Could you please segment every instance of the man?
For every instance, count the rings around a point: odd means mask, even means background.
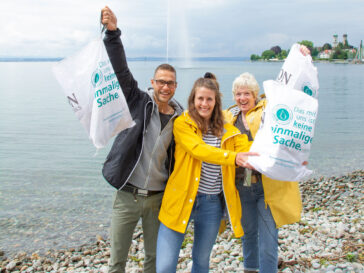
[[[121,87],[136,125],[120,133],[116,138],[109,154],[106,159],[103,169],[103,174],[106,180],[118,190],[115,196],[113,207],[111,230],[111,256],[109,268],[109,272],[125,272],[125,266],[135,227],[140,219],[142,220],[145,253],[144,272],[155,272],[156,241],[159,225],[158,216],[166,181],[173,168],[173,159],[174,149],[172,132],[174,119],[182,112],[182,107],[172,98],[177,86],[175,69],[168,64],[162,64],[156,68],[151,84],[154,89],[147,92],[140,90],[127,65],[124,49],[120,38],[121,32],[117,27],[117,20],[110,8],[106,7],[102,10],[102,22],[107,28],[104,40],[105,46],[116,75]]]

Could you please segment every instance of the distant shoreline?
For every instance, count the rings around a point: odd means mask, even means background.
[[[61,60],[64,58],[21,58],[15,57],[13,58],[0,58],[0,62],[56,62]]]
[[[57,62],[62,60],[65,58],[59,57],[52,58],[46,57],[47,58],[29,57],[0,57],[0,62]],[[249,61],[249,57],[195,57],[197,58],[192,58],[190,61]],[[164,57],[149,57],[145,56],[143,57],[135,57],[127,58],[128,61],[155,61],[166,62],[166,58]],[[181,58],[169,58],[169,61],[189,61],[185,59]]]
[[[283,62],[286,60],[256,60],[252,61],[247,57],[197,57],[190,60],[191,61],[203,61],[208,62],[219,61],[242,62],[256,62],[277,63]],[[58,62],[65,59],[60,57],[52,58],[46,58],[24,57],[0,57],[0,62]],[[133,57],[131,58],[127,58],[128,61],[151,61],[166,62],[166,58],[158,57]],[[351,61],[345,60],[314,60],[313,63],[319,63],[342,64],[355,64]],[[181,61],[186,63],[186,59],[176,58],[169,58],[169,61],[177,62]],[[363,64],[362,62],[358,64]]]
[[[364,64],[362,63],[353,63],[352,60],[342,60],[338,59],[334,60],[326,60],[320,59],[322,60],[313,60],[314,63],[322,63],[339,64]],[[268,62],[266,63],[274,62],[272,63],[279,62],[283,62],[286,60],[265,60],[259,59],[261,60],[255,60],[250,62]]]

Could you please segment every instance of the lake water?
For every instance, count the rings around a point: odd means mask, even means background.
[[[9,255],[20,250],[30,251],[77,246],[93,241],[96,235],[108,236],[110,224],[113,189],[105,181],[101,175],[102,164],[109,150],[111,145],[101,150],[95,155],[95,149],[87,137],[85,132],[75,117],[51,71],[53,63],[29,62],[0,63],[0,209],[0,249]],[[364,169],[364,123],[363,119],[364,99],[364,65],[331,64],[317,63],[320,83],[319,98],[319,112],[309,165],[315,172],[315,176],[343,174],[355,169]],[[277,75],[282,63],[254,63],[238,61],[222,62],[194,62],[190,68],[177,65],[178,85],[175,97],[185,106],[187,98],[194,80],[208,71],[214,72],[218,77],[223,95],[223,103],[224,109],[232,104],[231,85],[235,77],[246,71],[253,73],[261,85],[263,80],[274,79]],[[154,69],[160,62],[129,62],[131,70],[143,89],[148,88]]]

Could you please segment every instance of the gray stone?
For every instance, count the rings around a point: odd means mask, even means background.
[[[75,264],[75,268],[79,268],[83,266],[84,264],[84,263],[82,260],[80,261],[79,262]]]
[[[342,263],[338,263],[340,264],[337,264],[337,268],[338,267],[342,269],[347,268],[347,264]]]
[[[351,264],[355,269],[364,269],[364,265],[356,262],[355,262]]]
[[[6,270],[11,271],[16,267],[16,261],[12,261],[6,266]]]
[[[99,269],[101,273],[107,273],[108,271],[108,267],[104,265],[99,268],[101,269]]]
[[[33,267],[36,268],[41,266],[41,261],[39,260],[34,260],[33,263]]]

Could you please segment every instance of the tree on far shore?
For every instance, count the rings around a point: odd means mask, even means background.
[[[332,48],[331,44],[327,43],[325,43],[322,48],[322,50],[331,50]]]
[[[330,43],[326,43],[321,47],[315,47],[312,41],[307,40],[303,40],[298,44],[304,45],[310,50],[312,58],[315,60],[319,55],[319,53],[325,50],[332,50],[331,57],[330,55],[329,60],[334,59],[345,59],[352,58],[353,53],[348,49],[353,49],[354,47],[350,45],[346,39],[345,43],[339,42],[337,46],[334,49]],[[261,56],[254,54],[250,55],[250,60],[255,61],[263,59],[264,60],[269,60],[275,58],[280,60],[284,60],[288,56],[289,50],[282,50],[278,45],[273,47],[269,50],[264,50]]]
[[[265,50],[262,54],[261,58],[265,60],[267,60],[271,59],[275,57],[275,52],[272,50]]]
[[[304,40],[300,41],[302,42],[297,42],[300,44],[305,46],[309,49],[312,54],[314,47],[314,46],[312,41]]]
[[[343,50],[340,48],[336,48],[332,56],[333,59],[342,59],[346,60],[348,57],[347,51]]]
[[[276,57],[280,60],[285,60],[283,59],[287,58],[288,54],[288,51],[286,50],[281,50],[281,51]]]
[[[259,55],[253,54],[250,56],[250,60],[255,61],[261,59],[261,57]]]
[[[279,53],[281,53],[282,50],[281,49],[279,46],[275,46],[270,49],[271,50],[275,53],[276,57]]]

